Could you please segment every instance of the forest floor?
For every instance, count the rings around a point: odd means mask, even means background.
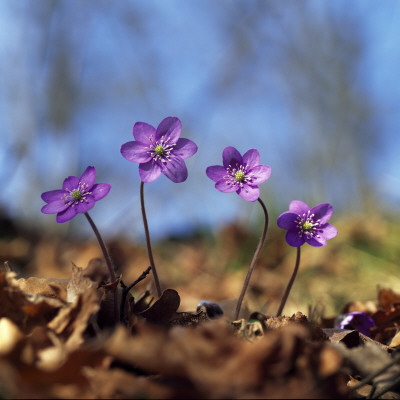
[[[400,398],[400,273],[400,225],[395,221],[376,218],[343,219],[334,224],[340,233],[323,248],[302,247],[300,269],[282,316],[275,316],[282,295],[294,267],[296,249],[286,245],[283,231],[271,230],[252,276],[239,319],[235,320],[234,311],[247,269],[258,241],[258,235],[233,224],[214,233],[200,231],[185,238],[168,238],[153,245],[153,252],[163,291],[161,298],[156,297],[151,272],[129,290],[126,289],[145,272],[149,264],[145,247],[122,238],[110,239],[107,243],[119,279],[113,284],[107,282],[107,270],[98,244],[94,241],[67,241],[57,237],[21,232],[3,223],[0,241],[0,398]],[[366,335],[352,326],[338,330],[337,319],[348,312],[363,312],[373,319],[375,325]],[[204,307],[196,307],[201,300],[219,303],[224,314],[213,319]],[[117,308],[114,307],[114,290],[117,290]]]

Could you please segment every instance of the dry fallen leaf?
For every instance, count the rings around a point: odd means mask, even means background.
[[[137,323],[136,334],[132,336],[128,330],[119,326],[104,346],[106,352],[122,365],[130,365],[144,374],[156,375],[160,377],[158,382],[172,389],[179,390],[180,384],[191,390],[191,396],[206,398],[258,397],[283,395],[288,385],[298,388],[296,393],[305,397],[310,395],[326,397],[330,395],[339,398],[344,395],[345,380],[340,384],[340,369],[342,357],[337,352],[331,363],[327,362],[326,357],[336,351],[330,347],[324,357],[320,357],[320,353],[329,343],[322,341],[312,343],[309,329],[301,324],[292,323],[280,329],[267,331],[261,339],[253,343],[240,339],[223,319],[206,321],[196,327],[154,328],[153,324]],[[180,393],[173,390],[173,397]],[[318,373],[313,373],[316,364]]]
[[[399,303],[400,303],[400,294],[393,291],[392,289],[388,288],[381,288],[378,292],[378,304],[381,309],[385,311],[390,311],[394,304]]]
[[[0,356],[6,355],[12,351],[14,347],[24,336],[23,334],[16,324],[7,318],[0,318]]]
[[[400,345],[400,331],[397,331],[397,332],[393,338],[392,338],[390,342],[389,347],[394,349],[399,347]]]
[[[180,299],[179,295],[176,290],[172,289],[165,289],[162,293],[159,299],[158,299],[148,308],[140,313],[139,315],[145,318],[149,321],[154,323],[161,324],[167,324],[174,317],[176,312],[179,307],[180,303]]]
[[[250,313],[244,309],[242,314],[246,319],[231,322],[227,308],[223,307],[225,315],[210,321],[205,310],[190,311],[204,294],[224,305],[217,296],[230,298],[235,295],[230,283],[207,284],[210,274],[202,270],[208,257],[199,258],[194,265],[190,258],[197,252],[185,251],[187,257],[181,259],[188,267],[183,274],[197,276],[186,285],[177,286],[180,290],[166,289],[158,300],[145,290],[148,282],[140,283],[128,292],[120,324],[114,325],[112,289],[119,284],[120,278],[107,285],[108,275],[103,259],[92,259],[96,252],[79,259],[91,259],[85,269],[74,265],[71,272],[69,257],[64,260],[65,270],[70,272],[71,279],[61,280],[30,277],[18,279],[14,272],[4,269],[0,275],[0,396],[8,398],[292,398],[356,398],[361,391],[349,392],[347,385],[359,384],[357,379],[350,380],[349,372],[361,377],[389,361],[397,346],[398,315],[399,305],[396,296],[383,292],[379,309],[372,312],[378,325],[370,339],[354,331],[322,330],[317,324],[318,318],[307,317],[299,311],[290,317],[271,317],[256,311]],[[128,253],[131,266],[129,279],[135,280],[142,270],[139,266],[146,262],[145,254]],[[386,387],[383,377],[393,383],[399,373],[398,369],[388,369],[387,373],[374,380],[379,389]],[[249,292],[249,300],[263,286],[255,283]],[[369,349],[370,344],[387,356],[378,355]],[[365,307],[366,303],[351,302],[351,307]],[[203,285],[204,293],[198,296],[197,287]],[[396,398],[398,392],[384,394]],[[120,300],[122,288],[118,287]],[[177,312],[180,306],[185,312]],[[125,268],[124,279],[128,276]]]
[[[36,326],[44,326],[55,316],[60,308],[63,304],[61,301],[37,294],[25,294],[20,288],[18,283],[15,278],[16,274],[13,272],[4,272],[0,269],[0,318],[5,317],[14,322],[24,333],[28,333]]]
[[[84,339],[83,335],[95,313],[99,310],[100,306],[97,291],[93,288],[82,293],[76,298],[75,302],[67,307],[64,307],[54,319],[48,323],[47,327],[56,333],[65,343],[66,347],[69,351],[78,348],[81,343],[83,343]]]
[[[364,345],[351,348],[347,348],[343,343],[337,343],[335,347],[343,356],[348,364],[353,370],[352,376],[358,375],[364,378],[378,371],[391,363],[392,359],[390,354],[372,341],[367,341]],[[400,376],[400,365],[394,364],[387,368],[380,374],[372,380],[378,393],[390,383]]]
[[[74,303],[77,299],[79,295],[91,289],[98,288],[99,282],[92,280],[91,277],[85,274],[85,269],[79,267],[72,262],[72,276],[67,285],[67,302]]]

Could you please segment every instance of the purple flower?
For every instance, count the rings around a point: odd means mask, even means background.
[[[269,178],[271,171],[269,166],[260,164],[260,156],[258,150],[254,149],[248,150],[242,157],[238,150],[233,147],[226,147],[223,151],[223,166],[219,165],[209,166],[206,170],[207,176],[215,182],[215,188],[223,193],[236,192],[239,196],[248,201],[255,201],[259,198],[260,192],[258,186]]]
[[[94,184],[96,177],[96,169],[92,166],[88,166],[80,178],[74,176],[70,176],[64,180],[63,185],[61,190],[54,190],[42,193],[41,197],[47,204],[41,208],[41,212],[45,214],[57,214],[56,219],[57,223],[63,223],[69,221],[78,213],[85,213],[95,206],[95,202],[100,200],[106,196],[110,191],[111,185],[106,183]]]
[[[290,204],[289,211],[282,213],[278,218],[277,223],[279,227],[287,230],[286,236],[286,240],[289,245],[295,247],[299,247],[306,243],[316,247],[326,246],[327,240],[334,238],[337,234],[337,229],[333,226],[327,223],[333,212],[333,207],[328,203],[320,204],[310,209],[308,205],[301,201],[297,200],[293,200]]]
[[[364,312],[350,312],[352,313],[345,314],[338,316],[336,323],[339,329],[356,330],[365,335],[370,337],[370,329],[375,327],[375,321]]]
[[[206,300],[202,300],[198,303],[196,311],[198,312],[204,306],[206,309],[206,314],[207,312],[208,317],[212,319],[220,316],[224,314],[223,310],[219,304],[217,303]]]
[[[143,182],[151,182],[158,178],[162,173],[175,183],[184,182],[187,178],[188,174],[184,159],[191,157],[197,152],[197,146],[193,141],[184,138],[180,138],[181,130],[181,121],[175,117],[168,117],[163,119],[156,129],[152,126],[143,122],[135,122],[133,129],[133,135],[136,141],[131,141],[126,143],[121,146],[121,154],[129,161],[139,163],[139,176]]]

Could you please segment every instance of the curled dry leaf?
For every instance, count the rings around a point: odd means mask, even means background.
[[[64,279],[41,278],[35,277],[30,277],[26,279],[24,278],[17,279],[16,283],[23,293],[34,296],[37,295],[59,300],[62,302],[67,302],[67,285],[70,280]]]
[[[84,293],[88,290],[93,289],[98,287],[99,282],[92,280],[90,274],[85,274],[86,270],[72,263],[72,276],[67,285],[67,301],[70,303],[74,303],[77,299],[80,294]]]
[[[148,308],[140,313],[140,315],[150,322],[158,324],[168,324],[171,319],[175,316],[176,312],[179,307],[180,303],[180,299],[179,295],[176,290],[172,289],[165,289],[162,293],[159,299],[156,300],[153,305]]]
[[[36,326],[44,326],[56,315],[63,303],[56,299],[52,299],[38,294],[25,294],[20,288],[18,283],[15,278],[16,274],[13,272],[4,272],[0,270],[0,318],[5,317],[14,322],[24,333],[28,333]]]
[[[12,351],[14,347],[24,336],[23,334],[16,324],[7,318],[0,318],[0,356],[6,355]]]
[[[332,328],[322,329],[332,343],[342,343],[348,348],[352,348],[369,343],[370,343],[385,351],[392,351],[389,347],[377,341],[372,339],[365,335],[355,330],[340,329]]]
[[[98,258],[92,258],[89,262],[86,268],[84,269],[83,274],[84,277],[88,277],[91,281],[96,282],[99,284],[107,282],[109,275],[109,274],[106,263],[105,263],[104,259]]]
[[[111,327],[115,324],[114,311],[114,288],[119,284],[119,279],[106,285],[105,280],[107,273],[105,262],[99,258],[95,258],[90,260],[86,268],[82,268],[72,263],[72,276],[67,286],[67,299],[69,303],[75,303],[79,301],[80,296],[88,292],[96,294],[90,297],[90,303],[94,305],[96,302],[95,298],[97,295],[97,306],[95,305],[96,316],[91,321],[101,328]],[[118,295],[116,299],[120,298],[120,289],[117,288]],[[93,310],[88,314],[94,314]]]
[[[67,349],[70,350],[76,349],[84,340],[83,334],[92,318],[99,309],[100,307],[98,296],[96,289],[92,288],[78,295],[78,297],[75,302],[68,307],[63,308],[55,318],[47,324],[48,328],[55,332],[65,343]]]
[[[205,321],[209,320],[205,307],[195,312],[177,312],[180,305],[180,297],[177,291],[173,289],[165,289],[160,298],[153,303],[152,305],[141,311],[137,312],[138,315],[144,318],[149,322],[164,325],[168,327],[177,325],[186,326],[193,326]],[[131,308],[134,309],[140,310],[139,303]]]

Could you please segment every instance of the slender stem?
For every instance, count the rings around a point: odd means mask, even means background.
[[[92,219],[88,213],[89,212],[85,212],[84,214],[92,228],[96,236],[104,256],[109,271],[111,283],[115,281],[115,275],[110,256],[105,245],[103,240],[97,228]]]
[[[290,280],[286,288],[285,292],[283,296],[276,316],[280,316],[282,312],[290,292],[292,286],[296,277],[300,262],[300,247],[297,247],[297,254],[295,266]]]
[[[96,236],[104,256],[108,269],[110,277],[111,285],[116,281],[116,277],[110,256],[102,238],[99,231],[98,231],[97,227],[88,213],[89,212],[85,212],[84,214],[92,228]],[[114,313],[115,321],[118,321],[118,301],[117,286],[114,289]]]
[[[263,232],[257,248],[255,252],[251,263],[249,268],[238,300],[235,313],[235,320],[238,320],[240,311],[244,296],[248,287],[251,276],[255,266],[256,261],[262,248],[265,241],[266,236],[268,228],[268,214],[266,206],[260,198],[258,198],[258,202],[259,202],[263,210],[265,217],[265,222]]]
[[[161,297],[161,288],[152,253],[150,237],[145,209],[144,200],[144,183],[142,180],[140,188],[140,197],[142,214],[145,233],[147,250],[148,250],[148,255],[151,268],[153,275],[156,288],[158,297]]]

